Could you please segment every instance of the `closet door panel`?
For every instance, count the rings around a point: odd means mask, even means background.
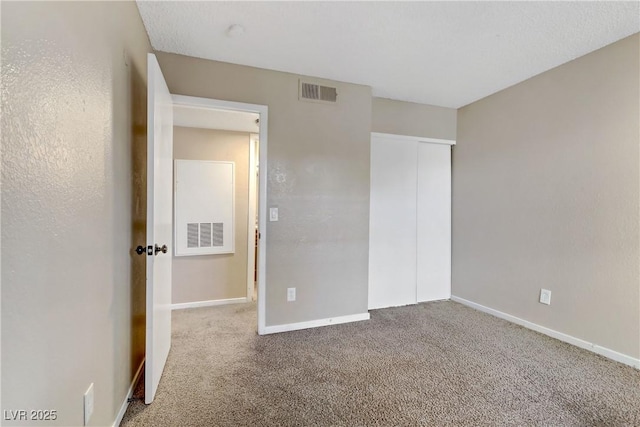
[[[417,190],[417,302],[448,299],[451,295],[451,149],[449,145],[430,143],[418,143]]]
[[[369,286],[368,305],[370,309],[411,304],[416,304],[416,210],[417,142],[372,136],[371,145],[371,170],[369,266]]]

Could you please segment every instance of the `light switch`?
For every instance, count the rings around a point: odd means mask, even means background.
[[[278,221],[278,208],[276,207],[271,207],[269,213],[269,220],[273,222],[274,221]]]

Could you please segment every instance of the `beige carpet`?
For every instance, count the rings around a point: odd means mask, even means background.
[[[449,301],[373,311],[369,321],[259,337],[255,334],[256,316],[255,304],[193,309],[173,312],[173,344],[154,404],[147,406],[138,401],[131,404],[121,426],[479,426],[640,426],[640,371]]]

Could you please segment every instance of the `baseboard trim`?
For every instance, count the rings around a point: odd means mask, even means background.
[[[456,296],[451,295],[451,300],[462,304],[483,312],[519,325],[559,340],[595,353],[610,359],[633,367],[640,370],[640,359],[635,358],[598,345],[569,335],[525,320],[517,317],[476,303]]]
[[[174,310],[182,309],[203,307],[223,305],[241,303],[245,303],[249,301],[245,296],[240,298],[223,299],[217,300],[212,300],[198,301],[186,303],[180,303],[172,304],[171,309]]]
[[[123,402],[115,420],[112,427],[119,427],[121,423],[125,413],[129,405],[129,399],[132,397],[135,390],[135,387],[142,373],[145,362],[145,359],[143,359],[136,372]]]
[[[366,320],[370,320],[370,315],[368,312],[360,314],[342,316],[303,322],[270,326],[265,326],[264,334],[269,334],[285,332],[320,327]]]

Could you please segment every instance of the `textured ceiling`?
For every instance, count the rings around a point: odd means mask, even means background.
[[[138,7],[153,46],[156,50],[372,86],[374,96],[456,108],[460,107],[632,34],[640,31],[640,2],[634,2],[154,2],[138,1]],[[233,24],[240,24],[245,31],[230,38],[226,31]]]

